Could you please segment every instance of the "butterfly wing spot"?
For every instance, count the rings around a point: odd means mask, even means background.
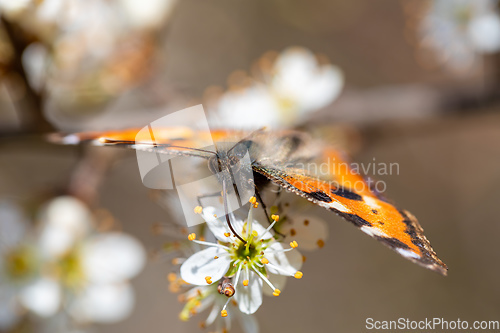
[[[419,259],[420,257],[420,256],[413,252],[409,250],[401,248],[396,248],[396,251],[402,255],[402,256],[407,258],[410,259]]]
[[[387,238],[388,236],[386,233],[379,229],[376,228],[378,227],[361,226],[360,230],[372,237],[380,237]]]
[[[327,208],[336,212],[338,211],[344,213],[350,213],[351,211],[346,207],[344,205],[337,201],[332,201],[331,203],[325,204],[324,203],[325,208]]]
[[[348,213],[346,214],[342,213],[338,213],[339,212],[334,209],[329,209],[339,214],[342,217],[351,222],[358,227],[372,227],[372,224],[361,217],[357,215]]]
[[[323,202],[329,203],[333,201],[333,199],[325,193],[321,191],[315,191],[317,192],[312,192],[308,193],[309,195],[310,196],[316,200]]]
[[[339,188],[333,189],[332,188],[331,193],[338,196],[348,199],[357,201],[361,201],[363,200],[362,196],[358,194],[348,190],[341,187],[337,187]]]
[[[364,203],[365,203],[374,210],[377,210],[381,208],[379,202],[376,201],[378,200],[374,198],[369,196],[363,196],[363,199]]]

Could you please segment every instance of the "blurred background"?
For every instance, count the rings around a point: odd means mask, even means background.
[[[83,326],[86,332],[194,332],[205,315],[183,322],[177,318],[182,306],[168,289],[167,274],[175,270],[168,257],[156,254],[170,237],[153,232],[155,223],[171,223],[176,213],[164,209],[141,183],[134,151],[98,147],[58,146],[44,140],[46,133],[141,127],[166,113],[202,103],[210,113],[224,117],[220,101],[235,91],[243,91],[257,82],[267,87],[269,82],[254,73],[266,67],[292,46],[314,57],[317,68],[335,69],[335,83],[317,96],[325,102],[306,108],[293,124],[344,147],[357,162],[399,163],[399,175],[378,175],[387,185],[387,196],[417,216],[438,255],[449,267],[449,277],[443,277],[404,260],[328,211],[316,211],[330,223],[330,238],[323,248],[306,255],[303,280],[289,282],[286,291],[278,298],[267,298],[256,315],[262,332],[365,331],[365,318],[381,320],[440,318],[447,320],[500,320],[500,249],[498,239],[500,224],[497,212],[500,189],[500,22],[498,1],[417,1],[261,0],[247,1],[135,0],[0,0],[0,200],[16,201],[34,222],[42,204],[57,195],[71,194],[91,209],[113,216],[113,228],[137,238],[150,256],[145,268],[132,281],[135,293],[135,308],[118,322]],[[26,319],[5,332],[31,332],[41,328],[40,317]]]

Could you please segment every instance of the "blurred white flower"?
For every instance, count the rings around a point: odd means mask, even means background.
[[[139,1],[135,0],[118,0],[121,6],[130,21],[131,25],[142,28],[152,28],[160,26],[170,14],[178,0],[143,0]]]
[[[57,288],[47,283],[39,285],[44,290],[34,291],[32,295],[43,294],[45,299],[59,304],[63,302],[60,296],[65,292],[72,293],[71,301],[68,305],[70,314],[79,322],[113,322],[121,320],[128,316],[132,310],[134,299],[133,291],[128,281],[141,271],[145,262],[145,251],[138,241],[126,234],[116,232],[92,233],[92,215],[82,203],[73,197],[66,196],[54,199],[47,205],[41,217],[42,223],[40,233],[40,249],[46,259],[55,267],[52,274],[44,278],[56,284]],[[36,297],[25,297],[29,308],[36,308]]]
[[[10,15],[14,15],[22,11],[28,7],[32,1],[33,0],[0,0],[0,14]]]
[[[0,204],[0,310],[0,331],[14,326],[21,318],[23,314],[22,305],[26,306],[22,295],[32,290],[33,286],[36,282],[37,275],[39,271],[40,259],[30,237],[28,224],[25,217],[14,203],[7,201],[2,201]],[[38,315],[43,316],[52,310],[51,308],[41,309],[38,307],[33,311]]]
[[[303,48],[295,47],[284,50],[278,57],[266,53],[257,63],[257,71],[253,79],[244,78],[245,84],[236,88],[231,88],[220,97],[214,108],[215,118],[218,126],[249,129],[253,129],[265,126],[275,127],[292,126],[306,119],[311,113],[328,105],[334,101],[341,92],[344,82],[343,74],[339,68],[330,64],[320,64],[316,56],[310,51]]]
[[[421,22],[419,29],[421,37],[421,46],[432,49],[437,53],[439,62],[450,66],[455,69],[466,69],[473,65],[478,55],[496,52],[500,51],[500,17],[498,11],[498,0],[435,0],[430,3],[429,9]]]
[[[280,102],[286,122],[289,117],[293,122],[303,120],[308,113],[319,109],[329,104],[338,97],[343,86],[343,74],[339,68],[330,64],[320,65],[317,59],[311,51],[303,48],[292,48],[284,50],[276,61],[270,79],[270,87],[271,91]]]
[[[41,224],[36,232],[29,233],[25,219],[16,207],[8,203],[0,203],[0,309],[0,329],[11,327],[16,324],[25,310],[45,318],[51,317],[65,308],[76,322],[94,322],[105,323],[119,321],[129,315],[133,307],[134,299],[133,290],[128,281],[140,272],[145,262],[145,251],[138,241],[126,234],[115,232],[98,233],[93,231],[92,214],[83,203],[72,197],[66,196],[56,198],[49,202],[40,214]]]
[[[189,236],[191,241],[209,247],[194,254],[183,263],[180,270],[181,277],[185,282],[196,285],[205,286],[215,283],[225,276],[232,278],[232,284],[235,290],[234,297],[241,312],[248,314],[255,313],[262,303],[263,283],[267,284],[271,288],[266,290],[274,296],[279,296],[287,276],[293,276],[298,279],[302,278],[302,273],[298,270],[302,265],[302,256],[295,248],[299,245],[292,241],[290,249],[286,249],[271,235],[271,229],[279,218],[275,216],[275,220],[267,229],[260,225],[253,217],[253,209],[251,204],[247,220],[237,218],[234,214],[230,214],[231,223],[238,236],[232,234],[225,220],[222,221],[215,216],[223,217],[225,213],[217,211],[214,207],[207,207],[203,209],[202,215],[211,231],[217,239],[219,243],[213,243],[196,240],[194,233]],[[227,316],[226,308],[230,300],[228,299],[221,312],[222,317]],[[242,237],[243,241],[238,237]]]

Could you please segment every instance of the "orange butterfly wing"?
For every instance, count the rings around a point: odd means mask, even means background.
[[[399,210],[392,204],[388,202],[372,189],[363,177],[350,168],[346,159],[335,149],[328,148],[324,150],[322,158],[330,164],[329,181],[321,180],[315,177],[308,176],[302,169],[289,168],[281,170],[266,166],[257,166],[255,170],[269,178],[275,183],[315,203],[336,213],[354,224],[367,234],[380,241],[406,258],[420,265],[444,275],[447,275],[447,267],[437,256],[424,234],[422,228],[415,217],[407,211]],[[356,184],[362,189],[354,190],[352,184]]]

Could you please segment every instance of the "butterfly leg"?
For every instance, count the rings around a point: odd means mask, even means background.
[[[261,205],[263,209],[269,224],[273,223],[268,212],[267,207],[264,202],[257,187],[255,187],[255,194],[256,198]],[[285,235],[277,231],[273,229],[276,233],[284,238],[285,236]]]

